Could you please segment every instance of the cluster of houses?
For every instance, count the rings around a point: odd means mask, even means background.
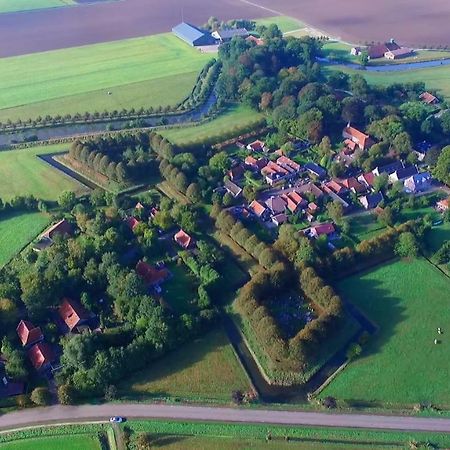
[[[230,41],[235,37],[240,37],[252,42],[256,45],[262,45],[264,44],[263,40],[250,34],[246,28],[227,28],[214,31],[211,34],[209,31],[201,29],[191,24],[183,22],[172,28],[172,33],[189,45],[193,47],[202,47],[217,46]]]
[[[413,55],[414,50],[410,48],[400,46],[392,39],[388,42],[370,45],[366,48],[358,47],[353,47],[350,52],[352,56],[358,56],[365,52],[366,52],[369,60],[384,58],[388,60],[395,60]]]

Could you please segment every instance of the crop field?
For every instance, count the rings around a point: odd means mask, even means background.
[[[7,201],[15,196],[24,195],[32,195],[39,199],[48,200],[56,200],[61,192],[65,190],[71,190],[78,194],[85,192],[85,188],[77,182],[38,158],[38,155],[43,154],[67,151],[67,144],[63,144],[25,149],[4,151],[0,152],[0,179],[3,181],[0,185],[0,198]]]
[[[178,102],[188,95],[193,86],[196,76],[212,55],[200,53],[171,34],[162,34],[153,36],[21,56],[3,59],[0,75],[0,108],[1,120],[19,117],[23,120],[33,117],[57,113],[61,114],[108,109],[148,106],[170,105]]]
[[[419,403],[450,406],[450,394],[448,390],[450,344],[450,330],[445,328],[450,322],[450,299],[448,295],[450,284],[450,280],[424,259],[414,259],[387,264],[365,274],[351,277],[344,280],[338,285],[341,294],[356,305],[369,318],[380,327],[378,332],[370,339],[361,356],[353,362],[322,392],[321,396],[332,396],[361,404],[374,402],[386,405],[407,405]],[[437,334],[437,327],[443,327],[444,335]],[[438,339],[438,345],[434,344],[434,339]]]
[[[246,391],[250,388],[248,380],[237,360],[227,338],[222,330],[216,330],[188,344],[183,344],[182,348],[173,352],[151,365],[148,370],[141,371],[137,373],[119,387],[119,390],[123,396],[132,398],[149,397],[176,397],[195,400],[200,399],[211,399],[223,401],[229,401],[233,390],[239,390]]]
[[[31,212],[27,213],[21,213],[5,216],[0,216],[0,268],[5,264],[16,254],[40,233],[49,222],[49,217],[45,214],[37,212]]]
[[[31,10],[48,8],[61,7],[71,5],[76,5],[75,1],[69,0],[0,0],[0,13],[20,11],[27,11]]]
[[[187,144],[199,140],[218,137],[219,138],[226,133],[235,136],[239,135],[240,131],[245,129],[258,121],[263,115],[244,105],[230,106],[230,108],[216,118],[200,125],[189,127],[174,128],[160,131],[162,135],[171,141],[176,144]]]
[[[86,435],[71,435],[70,437],[66,436],[57,436],[34,438],[19,440],[3,443],[1,445],[1,450],[62,450],[60,449],[69,450],[101,450],[100,442],[96,436]]]

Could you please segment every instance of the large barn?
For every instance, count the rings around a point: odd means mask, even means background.
[[[190,24],[183,22],[171,29],[176,36],[192,46],[205,46],[214,44],[215,42],[214,38],[210,34],[209,32],[200,29]]]

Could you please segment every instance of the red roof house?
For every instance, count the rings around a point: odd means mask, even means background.
[[[310,231],[310,236],[313,237],[317,238],[323,235],[329,236],[330,235],[335,233],[336,231],[334,226],[333,223],[324,223],[311,228]]]
[[[253,200],[250,204],[248,208],[250,211],[254,213],[257,217],[261,217],[266,213],[267,209],[266,207],[256,200]]]
[[[374,173],[373,172],[369,172],[358,176],[358,181],[359,181],[363,184],[365,184],[368,188],[372,188],[374,184],[375,177],[376,177]]]
[[[266,147],[264,142],[259,140],[257,140],[247,145],[247,149],[249,150],[258,152],[265,151]]]
[[[347,125],[344,129],[342,133],[343,138],[347,140],[345,142],[349,140],[358,146],[359,149],[364,150],[368,149],[369,147],[373,145],[373,142],[369,135],[366,134],[349,125]],[[348,146],[348,142],[346,145]]]
[[[43,340],[44,337],[40,328],[34,326],[30,321],[21,320],[17,326],[16,331],[21,342],[24,347],[32,345]]]
[[[66,219],[62,219],[62,220],[53,225],[41,234],[41,238],[53,239],[56,235],[66,236],[70,236],[73,234],[73,230],[72,226]]]
[[[447,211],[450,207],[450,197],[445,199],[444,199],[437,202],[436,205],[436,209],[439,211],[443,212]]]
[[[59,315],[71,333],[75,328],[85,324],[90,318],[88,313],[82,305],[70,299],[65,298],[60,306],[58,310]]]
[[[182,247],[182,248],[187,249],[193,244],[193,241],[192,237],[187,234],[184,230],[180,229],[174,236],[174,239],[176,243]]]
[[[418,97],[425,103],[431,105],[437,104],[439,103],[439,99],[435,96],[429,92],[424,92]]]
[[[131,216],[126,219],[126,223],[128,227],[132,230],[134,230],[141,222],[137,219],[136,218]]]
[[[165,280],[169,276],[169,272],[166,268],[158,269],[141,260],[136,264],[136,273],[144,280],[146,284],[150,285],[154,285],[159,284]]]
[[[49,345],[43,342],[41,342],[34,345],[30,348],[28,352],[28,356],[32,364],[36,370],[43,370],[49,368],[51,364],[55,360],[55,356]]]
[[[350,178],[345,179],[340,182],[344,187],[356,193],[362,193],[366,191],[366,187],[354,177],[350,177]]]

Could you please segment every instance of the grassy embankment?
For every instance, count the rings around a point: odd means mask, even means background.
[[[424,259],[414,259],[410,261],[398,261],[381,266],[375,270],[343,280],[339,285],[340,292],[380,327],[378,333],[370,339],[361,356],[347,367],[320,395],[324,397],[328,395],[360,404],[381,404],[385,406],[400,406],[421,403],[439,405],[449,408],[450,404],[450,396],[447,388],[450,369],[447,363],[450,354],[449,339],[449,331],[444,327],[450,321],[449,294],[450,280]],[[443,327],[444,335],[438,335],[437,327]],[[433,339],[437,339],[441,342],[436,346]]]
[[[62,7],[77,4],[72,0],[0,0],[0,13],[14,12],[19,11],[25,11],[39,9],[44,9],[58,7]]]
[[[171,105],[175,105],[189,94],[201,69],[212,56],[201,53],[170,34],[157,35],[32,54],[2,59],[2,69],[0,75],[0,121],[34,118],[38,116],[70,114],[127,108],[153,107]]]
[[[2,182],[0,185],[0,198],[7,201],[15,196],[22,195],[32,195],[39,199],[48,200],[56,200],[62,191],[67,190],[72,190],[78,194],[85,191],[83,186],[37,157],[41,154],[63,152],[68,150],[68,144],[62,145],[58,145],[35,147],[27,149],[13,150],[0,152],[0,178]]]

